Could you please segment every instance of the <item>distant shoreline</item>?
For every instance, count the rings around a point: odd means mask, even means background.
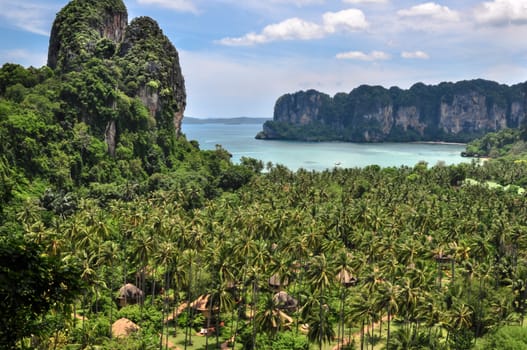
[[[262,125],[265,121],[272,120],[271,118],[260,118],[244,117],[222,118],[201,118],[191,117],[185,116],[182,121],[182,123],[191,124],[258,124]]]
[[[467,143],[455,142],[437,141],[414,141],[416,142],[411,142],[409,143],[422,144],[430,144],[447,145],[454,145],[463,146],[467,145]]]

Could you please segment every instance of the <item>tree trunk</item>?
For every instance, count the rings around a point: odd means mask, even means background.
[[[372,350],[374,349],[374,322],[375,322],[373,317],[372,316],[371,322],[370,343],[371,341]]]
[[[189,268],[189,279],[187,295],[188,295],[187,319],[189,323],[189,324],[186,325],[185,332],[185,350],[187,349],[187,345],[193,346],[192,345],[192,341],[190,329],[188,329],[192,327],[192,314],[193,308],[191,307],[192,299],[192,292],[191,288],[192,282],[192,259],[190,259]]]
[[[109,318],[110,322],[109,331],[109,338],[111,339],[113,335],[112,334],[113,314],[114,299],[113,296],[113,280],[111,275],[110,277],[110,307]],[[113,273],[113,262],[112,260],[110,267],[110,268]]]
[[[83,307],[84,311],[82,316],[82,320],[83,340],[83,348],[86,347],[87,344],[85,324],[86,314],[87,295],[87,293],[85,290],[84,294],[83,303]]]
[[[207,332],[205,335],[206,339],[205,345],[205,349],[208,349],[208,341],[209,335],[208,333],[210,328],[211,322],[212,312],[213,308],[214,294],[213,292],[211,295],[210,305],[209,303],[209,311],[207,319]]]
[[[155,277],[155,268],[152,274],[152,298],[151,303],[152,307],[154,305],[155,293],[155,288],[156,284]]]
[[[345,295],[344,290],[342,290],[341,295],[340,315],[340,319],[338,328],[337,341],[337,346],[340,350],[340,345],[342,344],[343,346],[344,342],[344,303]]]
[[[253,350],[255,349],[256,329],[254,322],[254,319],[256,311],[257,299],[257,276],[255,276],[255,280],[253,282],[253,307],[251,312],[252,316],[251,322],[253,327],[252,332],[252,346]]]
[[[177,319],[179,316],[177,312],[179,308],[179,300],[176,282],[174,285],[173,295],[174,299],[173,319],[174,325],[174,337],[178,336],[177,335],[177,327],[178,321]]]
[[[163,350],[163,344],[165,328],[167,328],[168,327],[164,324],[168,324],[168,322],[166,322],[166,314],[167,316],[166,307],[166,303],[167,297],[166,293],[168,286],[168,269],[165,273],[165,280],[164,278],[165,289],[163,293],[162,307],[161,330],[162,330],[160,338],[160,350]],[[167,330],[167,335],[168,333],[168,328]]]
[[[216,348],[218,348],[220,347],[219,340],[219,329],[220,331],[219,324],[219,320],[221,313],[221,302],[219,303],[218,314],[216,318],[215,317],[216,321],[216,329],[215,333],[216,341]]]
[[[389,309],[388,307],[387,316],[387,335],[386,346],[386,350],[389,350],[390,332],[391,318],[391,314]]]
[[[360,346],[361,350],[364,350],[364,333],[365,321],[363,320],[361,325],[360,336],[360,341],[361,345]]]
[[[451,263],[452,279],[452,284],[456,283],[455,282],[455,261],[452,257]]]

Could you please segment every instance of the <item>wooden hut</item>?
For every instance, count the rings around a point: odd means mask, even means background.
[[[131,304],[141,303],[143,299],[143,295],[144,295],[143,291],[131,283],[127,283],[119,289],[119,293],[118,300],[121,307]]]
[[[336,277],[339,283],[346,287],[349,287],[354,285],[358,282],[357,281],[356,277],[352,276],[350,272],[346,269],[342,268],[339,272]]]
[[[280,291],[273,296],[273,301],[277,307],[278,308],[282,310],[294,310],[296,309],[298,304],[297,300],[290,295],[286,292],[284,291]]]

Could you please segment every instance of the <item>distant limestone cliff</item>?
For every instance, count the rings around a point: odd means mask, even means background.
[[[48,66],[64,77],[65,81],[75,82],[79,79],[90,79],[89,72],[94,79],[93,91],[82,91],[78,88],[73,89],[76,96],[64,96],[77,108],[80,119],[103,136],[108,146],[109,152],[113,155],[120,134],[124,133],[138,121],[131,120],[125,121],[125,115],[119,112],[121,106],[133,104],[133,99],[138,98],[148,110],[151,120],[140,127],[154,127],[158,130],[168,130],[177,136],[181,131],[181,123],[186,105],[185,81],[182,74],[177,50],[163,33],[155,20],[145,17],[135,18],[129,25],[127,10],[122,0],[73,0],[58,13],[52,27],[48,55]],[[93,104],[99,105],[97,111],[90,110]],[[105,85],[95,85],[95,81]]]
[[[526,100],[527,83],[508,86],[481,79],[454,83],[442,83],[438,85],[428,85],[417,83],[407,90],[394,87],[388,89],[378,86],[361,86],[348,93],[338,93],[333,97],[314,90],[303,91],[284,95],[276,101],[273,120],[264,123],[263,130],[256,137],[260,139],[281,139],[311,141],[327,141],[334,140],[356,142],[376,142],[391,141],[395,142],[430,141],[467,142],[486,133],[508,128],[519,128],[526,120],[527,98]]]

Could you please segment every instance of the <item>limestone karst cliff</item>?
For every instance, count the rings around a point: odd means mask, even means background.
[[[406,141],[445,141],[466,142],[487,133],[507,128],[519,128],[526,119],[526,84],[518,84],[510,87],[486,80],[474,80],[455,83],[443,83],[433,86],[419,83],[406,90],[393,87],[388,89],[378,86],[361,86],[348,93],[339,93],[333,97],[314,90],[302,91],[280,97],[276,102],[273,121],[266,122],[257,137],[263,139],[286,139],[316,141],[335,140],[359,142]]]
[[[94,132],[102,136],[107,144],[109,153],[114,154],[121,135],[131,128],[137,127],[136,118],[120,110],[120,106],[134,104],[128,99],[139,99],[147,109],[152,120],[146,124],[159,130],[166,130],[177,137],[181,131],[181,123],[186,104],[185,82],[181,69],[177,50],[164,34],[155,20],[147,17],[134,18],[129,25],[126,7],[122,0],[73,0],[58,13],[52,27],[48,55],[48,65],[73,86],[80,79],[87,81],[93,79],[93,86],[74,87],[64,94],[70,105],[76,112],[81,121],[89,125]]]
[[[58,69],[63,72],[78,69],[88,60],[93,57],[107,58],[113,56],[115,46],[122,41],[128,20],[127,10],[122,0],[74,0],[67,4],[57,15],[52,26],[48,54],[48,66],[54,69]]]
[[[186,97],[185,84],[180,65],[178,52],[159,27],[156,21],[148,17],[140,17],[133,20],[127,28],[124,38],[120,46],[118,54],[123,76],[124,85],[128,87],[128,93],[139,97],[147,107],[152,116],[154,116],[163,127],[174,127],[177,133],[180,133],[183,115],[186,105]],[[134,61],[142,64],[134,63]]]

